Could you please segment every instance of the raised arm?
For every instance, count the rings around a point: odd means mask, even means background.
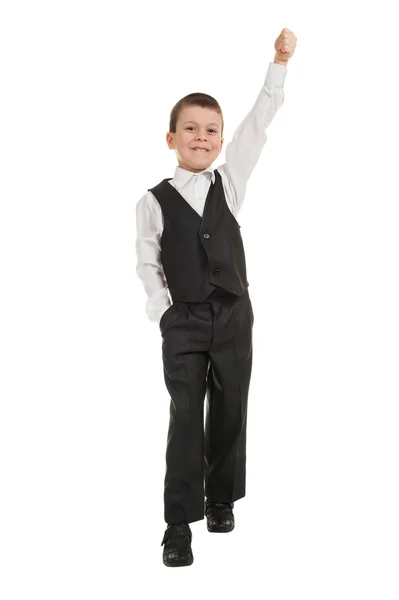
[[[244,200],[247,182],[258,160],[267,139],[266,130],[272,121],[277,111],[284,102],[284,93],[283,88],[287,70],[286,66],[295,49],[296,37],[286,27],[275,41],[275,58],[273,63],[270,62],[264,83],[251,110],[237,128],[230,143],[226,146],[225,163],[217,167],[218,171],[224,169],[234,191],[235,215],[239,212]]]

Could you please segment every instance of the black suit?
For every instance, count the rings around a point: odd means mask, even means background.
[[[215,169],[215,183],[210,186],[202,218],[166,179],[150,191],[155,195],[162,209],[164,224],[161,246],[162,262],[173,303],[162,316],[160,323],[165,382],[171,398],[169,431],[167,440],[165,485],[164,489],[165,521],[171,523],[182,521],[193,522],[204,518],[204,494],[209,501],[232,502],[245,496],[247,403],[252,365],[252,338],[253,316],[246,275],[245,256],[239,225],[227,205],[220,175]],[[204,432],[204,401],[207,396],[207,412]]]

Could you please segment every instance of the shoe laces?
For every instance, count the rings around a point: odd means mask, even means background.
[[[162,546],[166,541],[173,539],[171,538],[176,538],[184,536],[188,537],[191,543],[192,533],[188,524],[184,522],[180,522],[182,523],[177,523],[168,525],[161,543]]]

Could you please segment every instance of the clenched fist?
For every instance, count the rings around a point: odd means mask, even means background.
[[[275,55],[274,62],[281,64],[286,64],[291,57],[294,53],[296,45],[297,39],[293,32],[287,28],[284,28],[276,40],[274,46],[276,52]]]

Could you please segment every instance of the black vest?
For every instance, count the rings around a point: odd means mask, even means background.
[[[224,290],[237,296],[241,296],[248,286],[244,248],[239,225],[229,208],[226,202],[221,176],[215,168],[215,183],[211,183],[206,199],[202,218],[173,186],[165,179],[156,186],[148,190],[153,194],[159,203],[163,214],[164,227],[161,239],[161,259],[172,301],[202,302],[216,295]]]

